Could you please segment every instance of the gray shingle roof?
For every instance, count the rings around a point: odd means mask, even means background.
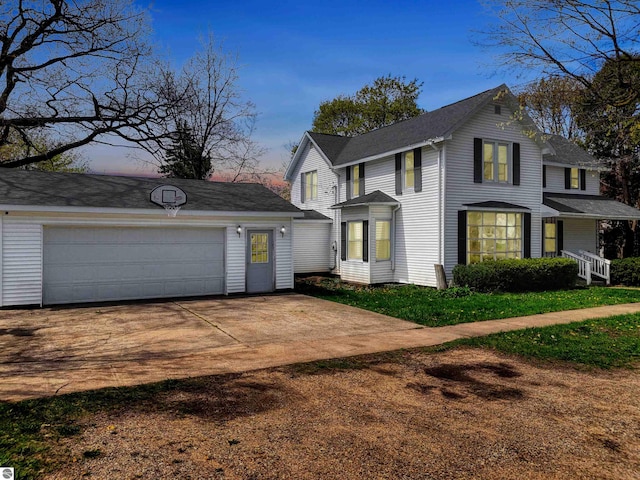
[[[377,190],[365,195],[356,197],[346,201],[334,205],[330,208],[339,208],[355,206],[375,204],[399,204],[399,202],[393,198],[379,190]]]
[[[331,220],[330,218],[314,210],[303,210],[304,216],[304,220]]]
[[[558,135],[548,135],[547,142],[551,145],[555,151],[555,155],[546,154],[542,157],[544,161],[572,165],[589,168],[602,168],[606,167],[605,163],[600,161],[588,153],[583,149],[574,143]]]
[[[447,136],[461,126],[472,115],[480,108],[504,91],[508,91],[507,86],[503,85],[433,111],[354,137],[346,137],[308,132],[334,166],[344,165],[353,162],[372,156],[381,154],[438,138]]]
[[[468,204],[464,204],[464,206],[478,208],[495,208],[521,210],[530,210],[529,208],[506,202],[498,201],[483,201],[485,202],[480,202]]]
[[[80,207],[138,209],[159,209],[163,208],[150,202],[150,192],[159,185],[175,185],[187,193],[187,204],[182,207],[183,210],[202,211],[259,212],[300,213],[299,209],[260,184],[244,183],[229,183],[163,178],[146,178],[66,173],[54,173],[0,168],[0,205]]]
[[[606,197],[590,195],[564,194],[550,193],[544,193],[543,204],[561,213],[596,219],[627,220],[640,219],[640,210],[634,208],[612,199]]]

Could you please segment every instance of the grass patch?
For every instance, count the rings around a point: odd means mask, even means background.
[[[547,360],[557,360],[606,369],[613,368],[632,368],[640,362],[640,314],[628,314],[560,325],[493,334],[482,337],[461,339],[445,345],[442,349],[448,349],[462,345],[491,348],[509,354],[515,354],[528,358]]]
[[[640,291],[626,289],[598,287],[542,292],[488,294],[474,292],[467,288],[456,288],[439,291],[432,288],[412,285],[402,285],[367,287],[344,284],[336,279],[325,279],[318,282],[299,280],[295,289],[301,293],[353,306],[432,327],[485,320],[523,316],[558,311],[626,303],[640,302]]]

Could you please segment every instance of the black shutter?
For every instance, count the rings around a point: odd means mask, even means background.
[[[396,195],[402,195],[402,154],[398,152],[395,156],[395,187]]]
[[[526,258],[531,258],[531,213],[523,213],[523,244],[524,248],[523,257]]]
[[[513,185],[520,185],[520,143],[513,143],[513,156],[512,160],[513,168]]]
[[[363,220],[363,249],[362,256],[363,262],[368,262],[368,251],[369,227],[369,223],[366,219],[364,222]]]
[[[345,222],[341,222],[341,244],[340,242],[341,248],[341,260],[345,261],[347,257],[347,223]]]
[[[561,253],[564,247],[563,245],[564,241],[563,230],[563,221],[559,220],[557,222],[556,232],[557,238],[557,249],[556,254],[561,257]]]
[[[458,213],[458,263],[463,265],[467,263],[467,211],[461,209]]]
[[[567,189],[567,190],[571,189],[571,168],[565,168],[565,189]]]
[[[359,195],[361,196],[365,195],[365,164],[360,162],[359,167]]]
[[[542,173],[543,177],[542,181],[543,185],[543,188],[546,188],[546,165],[543,165]]]
[[[414,192],[422,192],[422,176],[421,172],[422,160],[422,149],[417,147],[414,151]]]
[[[305,174],[303,173],[301,173],[301,200],[300,198],[301,203],[304,203],[305,201]]]
[[[346,167],[346,199],[349,200],[351,199],[351,167],[349,166],[350,167]]]
[[[580,190],[586,190],[586,170],[584,169],[580,169]]]
[[[483,142],[481,138],[474,138],[474,183],[482,183],[483,177]]]

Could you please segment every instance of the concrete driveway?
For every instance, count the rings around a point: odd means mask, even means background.
[[[172,301],[155,303],[21,310],[0,310],[0,400],[18,400],[106,387],[140,384],[167,379],[244,371],[286,364],[362,353],[367,351],[367,344],[379,337],[421,328],[415,324],[331,302],[296,294],[281,295]]]

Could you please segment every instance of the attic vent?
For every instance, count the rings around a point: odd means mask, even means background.
[[[494,105],[494,113],[498,115],[502,114],[501,113],[501,106],[499,105]]]

